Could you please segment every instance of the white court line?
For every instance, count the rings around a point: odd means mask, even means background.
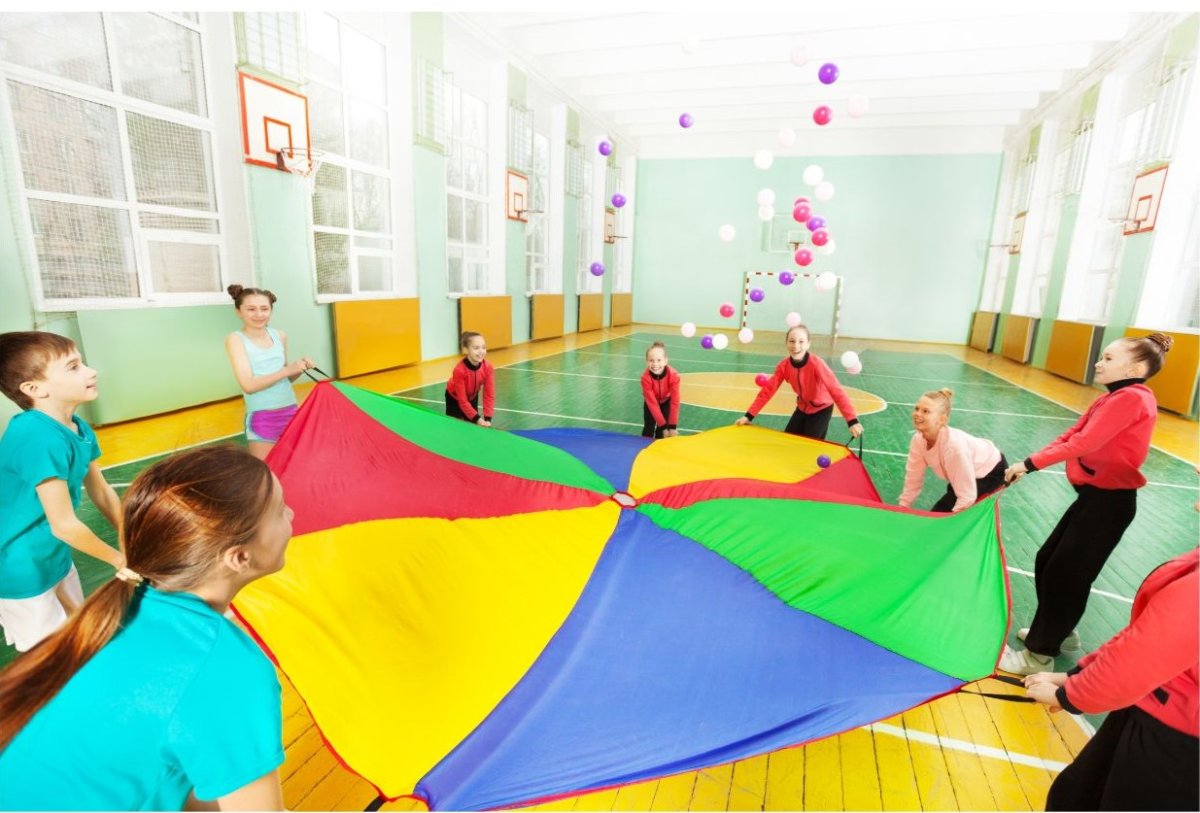
[[[1095,588],[1091,588],[1090,592],[1115,600],[1125,603],[1132,604],[1134,600],[1117,594]],[[1007,566],[1008,571],[1032,578],[1036,575],[1032,572],[1028,571],[1011,566]]]
[[[1074,422],[1078,419],[1074,416],[1049,416],[988,410],[970,409],[957,406],[953,406],[952,411],[1016,417],[1053,420],[1068,421]],[[907,406],[916,406],[912,403],[898,402],[890,402],[896,405]]]
[[[903,728],[883,723],[874,723],[865,727],[869,730],[894,736],[907,740],[935,746],[945,749],[960,751],[1008,761],[1014,763],[1060,773],[1066,767],[1067,763],[1044,759],[1028,755],[933,734]]]

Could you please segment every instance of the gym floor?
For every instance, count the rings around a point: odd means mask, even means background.
[[[887,810],[1041,810],[1052,778],[1079,750],[1100,718],[1079,719],[1027,704],[988,699],[961,692],[843,735],[718,767],[561,800],[540,809],[611,810]],[[756,393],[754,374],[769,373],[784,355],[783,334],[762,332],[749,344],[711,352],[664,326],[639,325],[601,330],[490,352],[497,369],[496,428],[580,426],[638,435],[641,428],[640,378],[645,348],[655,339],[666,343],[671,365],[683,375],[681,434],[729,424],[744,411]],[[971,348],[814,336],[813,351],[833,365],[862,415],[865,464],[885,501],[894,502],[902,484],[913,402],[925,391],[947,386],[955,390],[952,425],[993,440],[1014,463],[1064,431],[1100,392]],[[1144,576],[1159,563],[1197,544],[1197,431],[1196,423],[1161,412],[1151,454],[1143,469],[1150,483],[1140,492],[1137,517],[1096,583],[1079,631],[1085,651],[1094,649],[1127,623],[1132,597]],[[98,429],[106,475],[120,492],[144,466],[175,449],[223,439],[241,442],[242,400],[236,399]],[[363,810],[376,798],[371,786],[341,766],[325,747],[301,699],[281,675],[284,685],[285,801],[292,810]],[[1034,604],[1032,572],[1036,550],[1074,496],[1060,467],[1032,475],[1006,491],[1001,500],[1002,534],[1012,588],[1013,630],[1028,623]],[[352,379],[352,383],[442,411],[445,378],[456,360],[444,359]],[[782,429],[792,408],[785,392],[775,398],[755,423]],[[87,592],[108,575],[100,565],[80,557],[78,563]],[[836,359],[846,350],[858,351],[865,370],[858,376],[845,375]],[[114,535],[89,503],[80,515],[107,540]],[[1020,695],[1019,689],[987,679],[971,689]],[[916,507],[929,507],[945,487],[929,481]],[[836,415],[828,439],[845,443],[850,437]],[[416,799],[384,804],[383,810],[424,809]],[[0,665],[13,658],[13,650],[0,647]],[[1074,660],[1062,656],[1058,668],[1069,668]]]

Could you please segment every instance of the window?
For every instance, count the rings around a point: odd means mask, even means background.
[[[533,211],[529,214],[526,229],[526,287],[528,293],[542,293],[554,291],[556,287],[548,277],[549,198],[548,194],[549,182],[550,155],[549,138],[536,132],[532,139],[532,167],[529,177],[531,202],[530,207]]]
[[[446,91],[450,116],[449,149],[446,159],[446,233],[448,290],[452,295],[489,291],[488,256],[488,198],[487,171],[488,153],[487,106],[485,102],[453,85],[448,85]]]
[[[627,228],[625,224],[626,208],[612,206],[612,196],[618,192],[625,193],[624,176],[624,168],[614,165],[607,167],[605,207],[611,207],[613,219],[615,241],[613,245],[613,276],[612,291],[617,292],[627,292],[631,291],[629,243],[626,238]]]
[[[577,202],[576,224],[578,293],[595,292],[601,290],[600,279],[590,273],[590,265],[599,259],[593,256],[593,197],[592,193],[593,177],[592,168],[588,162],[582,159],[582,151],[580,151],[579,170],[580,193]]]
[[[221,300],[227,277],[225,237],[214,178],[213,135],[203,61],[203,29],[180,14],[130,13],[0,14],[6,95],[15,129],[21,168],[21,191],[29,214],[39,308],[49,311],[128,306],[140,303],[194,304]]]
[[[313,11],[305,15],[307,81],[302,90],[309,98],[311,145],[326,152],[315,180],[312,205],[312,225],[318,301],[391,295],[396,289],[391,191],[392,179],[389,140],[390,111],[387,100],[386,47],[327,13]]]
[[[295,82],[300,82],[306,74],[303,19],[300,14],[292,12],[239,12],[234,15],[239,64],[252,66]]]
[[[1058,243],[1063,203],[1066,194],[1073,153],[1076,142],[1071,133],[1061,140],[1061,147],[1055,155],[1050,189],[1044,199],[1038,202],[1042,211],[1040,236],[1037,242],[1032,288],[1027,304],[1028,315],[1040,316],[1044,314],[1053,261]]]

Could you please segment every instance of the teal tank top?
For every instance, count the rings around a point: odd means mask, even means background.
[[[259,376],[272,374],[282,369],[286,363],[283,345],[276,330],[268,326],[266,329],[272,341],[270,348],[261,348],[240,330],[236,332],[243,342],[253,375]],[[291,382],[285,378],[263,390],[253,393],[244,393],[245,408],[248,414],[262,410],[277,409],[298,403]]]

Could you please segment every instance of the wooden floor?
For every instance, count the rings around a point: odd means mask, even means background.
[[[1064,714],[1048,714],[1041,706],[988,699],[963,691],[870,726],[824,740],[714,768],[559,800],[540,807],[559,810],[1041,810],[1052,778],[1086,743],[1088,723]],[[377,797],[373,787],[340,765],[325,746],[299,696],[281,675],[285,687],[284,730],[287,758],[282,770],[285,802],[291,810],[363,810]],[[148,457],[241,432],[243,411],[240,398],[165,415],[98,429],[104,465],[119,473]],[[836,347],[818,342],[813,349],[832,358],[843,350],[933,354],[959,360],[1077,413],[1097,396],[1097,391],[1011,361],[965,347],[841,339]],[[620,355],[627,369],[616,383],[625,389],[635,386],[626,381],[641,364],[628,338],[638,333],[664,333],[682,342],[673,328],[642,325],[598,331],[489,352],[489,359],[498,367],[535,372],[544,359]],[[405,394],[417,401],[435,401],[454,360],[448,359],[356,378],[351,383],[381,392]],[[1194,464],[1198,461],[1197,423],[1162,413],[1153,442],[1165,454]],[[520,418],[533,425],[572,424],[573,417],[587,414],[556,403],[557,413],[543,404],[544,411],[512,408],[502,421]],[[753,344],[738,349],[767,357],[783,355],[781,335],[762,334]],[[1102,640],[1127,617],[1128,604],[1121,604],[1091,637]],[[984,691],[1020,694],[1020,689],[989,680],[974,687]],[[385,804],[382,810],[425,809],[420,801],[407,799]],[[1130,591],[1140,577],[1136,567],[1114,590]],[[714,411],[709,421],[731,422],[737,414]],[[896,450],[874,465],[901,466]],[[698,356],[692,364],[717,363],[718,355]],[[1186,491],[1195,502],[1194,484],[1165,486]],[[616,377],[609,371],[580,376],[592,378]],[[607,421],[583,417],[584,426]],[[639,348],[651,337],[635,336]],[[908,409],[893,401],[893,411]],[[870,441],[875,423],[867,423]]]

